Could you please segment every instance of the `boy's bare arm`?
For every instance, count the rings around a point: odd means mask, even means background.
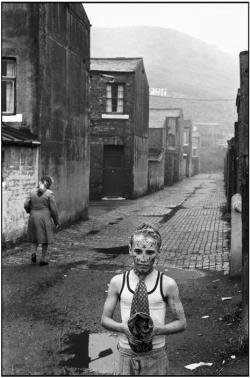
[[[122,278],[122,275],[118,275],[114,277],[113,277],[110,283],[107,298],[105,302],[102,316],[101,321],[102,326],[107,329],[114,332],[120,332],[129,335],[130,333],[128,328],[127,323],[122,323],[118,322],[113,319],[113,315],[118,301],[118,296],[120,291]]]
[[[156,335],[165,334],[163,335],[171,334],[179,332],[184,331],[186,327],[186,320],[184,310],[179,296],[179,292],[178,287],[175,281],[170,278],[165,276],[163,282],[163,292],[172,313],[174,319],[169,323],[162,326],[156,326],[154,330],[154,334]]]

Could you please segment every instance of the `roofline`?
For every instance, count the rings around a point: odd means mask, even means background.
[[[102,58],[104,57],[95,58],[91,57],[90,60],[90,71],[93,72],[118,72],[118,73],[122,72],[127,73],[131,73],[136,72],[136,70],[140,62],[144,63],[143,62],[143,57],[114,57]],[[122,69],[118,70],[114,69],[91,69],[91,62],[94,61],[104,61],[102,60],[115,61],[132,61],[137,60],[137,64],[136,64],[135,68],[129,70],[125,69],[124,70]]]
[[[153,107],[149,107],[150,110],[169,111],[178,110],[182,112],[183,112],[183,109],[181,108],[167,108]]]
[[[36,141],[25,141],[9,140],[2,140],[2,144],[5,145],[14,145],[28,147],[26,146],[34,147],[38,147],[42,144],[40,142]]]
[[[107,72],[118,73],[124,73],[133,74],[137,71],[135,69],[133,70],[128,71],[126,70],[118,70],[120,71],[109,69],[111,70],[105,69],[107,70],[103,70],[91,69],[90,67],[90,72],[103,73]]]
[[[102,57],[94,58],[96,57],[92,57],[91,56],[90,61],[93,60],[143,60],[143,57],[110,57],[104,58],[106,57]]]

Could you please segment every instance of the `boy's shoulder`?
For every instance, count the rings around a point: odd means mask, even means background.
[[[162,280],[163,286],[168,287],[173,287],[177,286],[176,282],[173,278],[169,276],[164,273],[161,275],[163,276]]]
[[[125,271],[124,273],[116,274],[118,275],[113,276],[110,282],[110,286],[111,285],[119,290],[120,290],[121,287],[123,282],[124,276]]]

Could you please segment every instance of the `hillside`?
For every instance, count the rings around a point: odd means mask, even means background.
[[[167,88],[171,93],[175,93],[198,97],[215,98],[234,98],[238,87],[239,76],[238,61],[238,57],[234,57],[221,51],[217,48],[204,42],[183,33],[169,29],[153,27],[134,26],[136,27],[104,28],[98,28],[92,27],[91,32],[91,53],[92,57],[116,57],[120,56],[131,57],[143,57],[146,71],[150,87],[156,87]]]
[[[91,57],[143,57],[146,72],[150,88],[167,88],[167,97],[160,97],[150,96],[150,108],[165,108],[178,107],[183,108],[184,119],[190,119],[195,123],[204,123],[197,126],[204,141],[211,132],[209,122],[218,124],[216,132],[221,135],[224,143],[233,136],[234,124],[237,118],[235,100],[239,83],[239,58],[223,52],[214,46],[180,32],[165,28],[137,26],[133,27],[107,28],[91,28]],[[222,169],[225,149],[215,142],[213,146],[202,146],[201,159],[201,170],[205,172]],[[223,99],[231,99],[231,101],[220,101]],[[202,101],[207,98],[214,101]],[[162,111],[158,115],[162,117]]]

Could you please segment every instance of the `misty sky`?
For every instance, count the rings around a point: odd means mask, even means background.
[[[136,4],[132,2],[128,4],[115,3],[111,4],[104,3],[98,4],[84,2],[83,5],[90,21],[93,27],[105,27],[128,26],[138,25],[155,26],[173,29],[180,31],[200,39],[208,43],[215,45],[222,50],[237,55],[242,51],[248,49],[248,3],[224,3],[220,4],[206,3],[188,4],[174,3],[173,4],[167,3],[157,4],[150,3]]]

